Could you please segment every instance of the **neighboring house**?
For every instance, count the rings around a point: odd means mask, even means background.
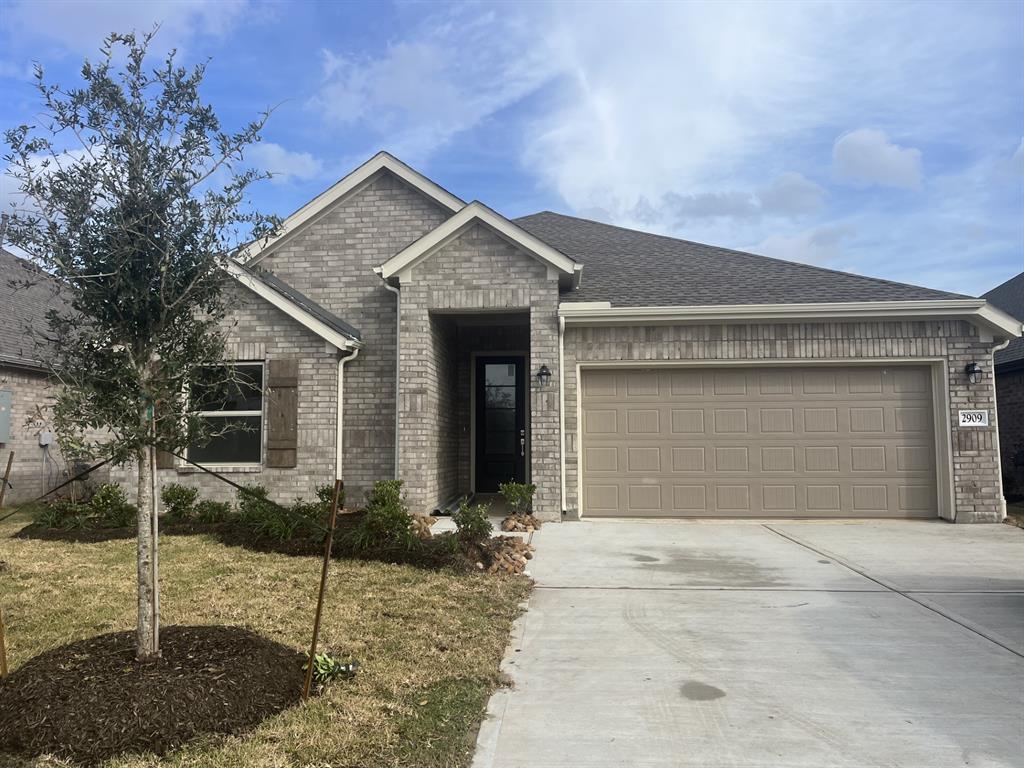
[[[958,426],[960,409],[995,410],[991,351],[1021,333],[1021,324],[980,299],[752,255],[547,212],[510,220],[478,202],[466,203],[387,153],[380,153],[288,218],[277,238],[250,248],[234,272],[228,351],[262,387],[209,418],[244,420],[254,430],[226,436],[190,456],[240,482],[262,483],[279,499],[311,495],[313,486],[341,475],[353,501],[380,478],[401,477],[413,510],[433,510],[468,492],[490,493],[510,478],[537,484],[535,510],[544,519],[610,516],[940,517],[965,522],[998,520],[1005,516],[995,426]],[[186,478],[215,495],[232,489],[180,462],[161,474],[161,482]],[[983,378],[974,384],[964,370],[979,365]]]
[[[995,372],[999,419],[999,434],[1003,475],[1007,497],[1016,500],[1024,499],[1024,338],[1017,338],[995,353]],[[991,304],[1017,318],[1024,318],[1024,273],[1020,273],[982,296]]]
[[[52,350],[46,339],[47,327],[46,313],[51,309],[60,310],[64,305],[54,278],[27,261],[0,249],[0,480],[12,450],[15,456],[10,483],[4,501],[5,505],[20,503],[32,499],[66,479],[64,463],[59,454],[49,422],[48,408],[54,400],[54,389],[49,378],[47,362]]]

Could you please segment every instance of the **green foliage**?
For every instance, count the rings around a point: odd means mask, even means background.
[[[367,506],[361,519],[349,536],[349,542],[355,551],[363,554],[386,551],[409,551],[422,547],[421,541],[413,532],[411,528],[412,519],[403,498],[401,480],[384,480],[375,483],[373,489],[367,496]]]
[[[253,527],[268,516],[273,505],[269,501],[267,488],[257,484],[244,485],[245,490],[239,490],[236,494],[238,512],[240,521],[244,524]]]
[[[188,68],[176,63],[174,51],[161,62],[148,55],[152,34],[113,34],[104,41],[99,58],[80,67],[81,82],[64,85],[45,82],[43,68],[36,68],[36,90],[41,103],[37,120],[5,131],[7,172],[25,203],[10,220],[5,240],[32,254],[41,267],[59,280],[73,312],[47,315],[55,354],[50,361],[62,384],[54,410],[55,428],[65,444],[122,461],[138,458],[140,451],[154,440],[146,413],[150,403],[157,403],[155,445],[175,452],[206,435],[208,427],[189,404],[187,393],[205,366],[224,357],[220,322],[225,313],[223,265],[246,243],[272,233],[278,221],[245,207],[248,186],[269,174],[241,167],[245,150],[259,140],[267,113],[235,132],[222,126],[213,109],[200,96],[206,64]],[[84,437],[98,432],[104,436],[97,441]]]
[[[80,507],[69,499],[57,499],[47,504],[42,505],[35,510],[33,521],[38,525],[53,529],[65,528],[70,517],[81,515]]]
[[[329,512],[333,498],[334,488],[333,484],[324,484],[316,486],[315,493],[325,515]],[[343,488],[339,492],[338,506],[339,510],[344,507],[345,499],[345,492]]]
[[[319,690],[323,688],[334,679],[342,678],[349,679],[355,676],[359,666],[358,662],[343,662],[337,660],[327,653],[319,653],[314,656],[312,680]],[[308,660],[303,666],[303,671],[307,670],[309,666]]]
[[[132,526],[136,523],[138,511],[134,505],[129,504],[124,489],[118,484],[103,484],[96,492],[88,504],[88,515],[94,519],[97,527],[104,528],[115,528]]]
[[[187,522],[196,516],[196,505],[199,494],[198,489],[171,482],[162,488],[160,496],[166,518],[172,522]]]
[[[282,542],[304,537],[314,538],[322,534],[325,514],[322,501],[307,503],[298,498],[289,508],[269,501],[267,489],[258,485],[249,485],[246,492],[238,491],[238,518],[240,523],[251,530],[258,537],[266,537]],[[320,495],[319,487],[316,494]]]
[[[232,507],[229,503],[206,499],[202,499],[197,502],[194,509],[194,515],[196,522],[209,524],[226,522],[232,519],[234,515]]]
[[[490,506],[486,504],[469,505],[466,500],[460,502],[458,510],[451,516],[456,526],[458,538],[466,542],[478,543],[486,539],[491,535],[493,527],[489,519]]]
[[[506,502],[509,515],[521,515],[530,514],[532,507],[532,501],[537,487],[532,484],[510,482],[499,484],[499,492]]]

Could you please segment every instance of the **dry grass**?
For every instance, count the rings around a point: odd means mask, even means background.
[[[435,572],[369,562],[334,561],[332,567],[320,648],[358,659],[363,667],[355,681],[335,683],[324,696],[279,714],[245,736],[196,742],[161,759],[144,755],[123,756],[106,764],[111,768],[151,766],[392,766],[465,766],[470,762],[475,731],[491,691],[502,682],[497,667],[520,603],[530,590],[526,579]],[[9,538],[28,521],[20,515],[0,525],[0,558],[9,565],[0,575],[0,598],[7,626],[9,660],[13,669],[44,650],[81,638],[134,626],[134,541],[79,544]],[[320,566],[318,558],[259,553],[220,544],[205,536],[165,536],[160,547],[162,581],[161,604],[163,624],[218,624],[242,626],[300,650],[308,644]],[[60,765],[52,760],[6,762],[0,754],[0,765]]]

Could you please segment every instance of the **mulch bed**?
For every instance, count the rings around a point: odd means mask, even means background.
[[[304,654],[242,628],[222,626],[170,626],[161,630],[161,660],[142,664],[135,661],[135,632],[121,632],[101,635],[59,647],[31,659],[0,682],[0,751],[35,756],[49,753],[91,765],[125,752],[152,752],[160,755],[202,734],[235,734],[252,728],[266,718],[298,703],[303,677]]]

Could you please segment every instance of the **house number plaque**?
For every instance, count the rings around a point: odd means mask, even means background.
[[[985,427],[989,426],[989,410],[959,410],[959,427]]]

